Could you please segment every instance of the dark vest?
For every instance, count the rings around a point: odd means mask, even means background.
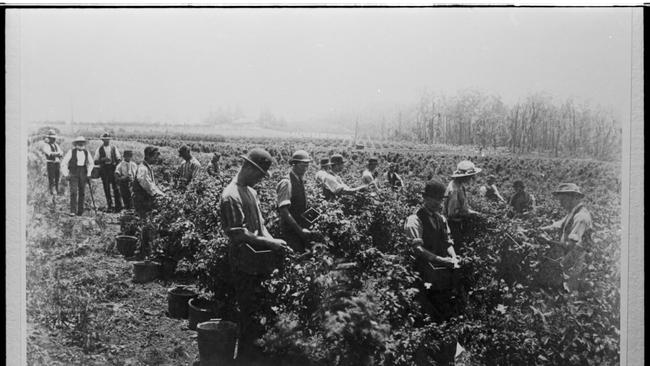
[[[107,164],[101,163],[102,166],[107,165],[114,165],[117,163],[117,159],[115,150],[115,146],[112,145],[110,146],[111,150],[111,163]],[[102,145],[103,146],[99,148],[99,153],[100,159],[106,157],[106,154],[104,146]]]
[[[445,257],[447,256],[447,251],[448,245],[447,240],[446,227],[442,217],[438,214],[434,214],[430,216],[424,208],[420,208],[416,214],[422,223],[423,233],[423,248],[433,253],[438,256]]]
[[[304,187],[304,185],[295,174],[290,173],[289,177],[291,185],[291,203],[289,207],[289,211],[292,216],[301,227],[305,228],[309,227],[309,224],[303,217],[304,212],[307,210],[307,202]]]
[[[50,163],[54,163],[55,162],[55,158],[53,154],[54,152],[55,154],[58,150],[56,143],[48,143],[49,147],[50,146],[52,154],[46,154],[46,161]]]
[[[78,167],[77,164],[77,155],[75,149],[71,152],[71,158],[68,163],[68,170],[71,172],[79,168],[86,168],[86,164],[82,167]],[[87,150],[86,149],[82,150],[84,151],[86,162],[87,162],[89,158],[89,154]]]

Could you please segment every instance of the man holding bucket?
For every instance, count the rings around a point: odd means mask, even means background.
[[[237,175],[223,191],[220,203],[220,211],[223,228],[230,241],[229,258],[236,298],[239,308],[239,324],[241,345],[250,346],[255,339],[261,335],[261,330],[255,320],[260,301],[264,294],[261,284],[264,275],[259,274],[254,267],[258,263],[244,262],[243,258],[251,247],[260,252],[267,250],[279,254],[292,251],[284,240],[273,238],[265,227],[257,194],[253,187],[269,175],[268,171],[272,163],[272,157],[266,150],[256,148],[241,156],[244,162]]]

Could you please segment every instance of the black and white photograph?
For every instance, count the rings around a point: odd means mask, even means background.
[[[5,8],[6,165],[7,234],[17,235],[6,242],[7,302],[8,364],[13,365],[375,366],[643,365],[643,197],[643,8],[628,7],[420,7],[374,6],[186,7],[67,7]]]

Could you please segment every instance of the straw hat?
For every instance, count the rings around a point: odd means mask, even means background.
[[[465,160],[458,163],[457,168],[451,176],[453,178],[463,177],[470,176],[477,174],[483,170],[476,167],[470,160]]]
[[[101,135],[100,139],[105,140],[110,140],[112,136],[111,137],[110,133],[106,132]]]
[[[308,163],[312,161],[312,160],[307,152],[303,150],[297,150],[299,151],[294,152],[289,162],[306,162]]]
[[[82,136],[78,136],[71,142],[76,143],[86,143],[86,139]]]
[[[57,136],[55,131],[56,130],[50,129],[46,135],[45,137],[52,138],[57,138]]]

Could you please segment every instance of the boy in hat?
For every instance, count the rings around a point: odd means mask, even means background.
[[[130,209],[132,208],[131,183],[135,180],[137,168],[137,164],[131,161],[132,155],[132,150],[125,150],[123,154],[124,160],[119,163],[116,168],[115,175],[116,180],[118,183],[121,196],[124,208]]]
[[[376,169],[378,165],[378,159],[373,157],[369,159],[366,168],[362,174],[362,184],[367,185],[374,185],[376,188],[376,178],[377,174]]]
[[[73,140],[73,148],[66,153],[61,162],[61,174],[69,180],[70,192],[70,207],[71,213],[79,216],[83,215],[85,198],[85,184],[89,181],[94,164],[89,153],[85,147],[86,141],[82,135]]]
[[[243,339],[241,346],[250,346],[255,339],[260,335],[254,320],[254,315],[258,312],[259,294],[264,292],[261,287],[262,277],[249,274],[240,266],[239,257],[240,251],[248,244],[256,248],[270,250],[281,253],[292,251],[284,240],[273,238],[266,228],[264,223],[257,192],[252,188],[269,175],[268,171],[272,163],[272,157],[268,152],[262,149],[257,148],[249,151],[246,155],[242,155],[243,163],[237,175],[223,191],[220,202],[220,212],[223,229],[230,241],[229,260],[234,283],[236,300],[238,304],[240,317],[239,321],[240,335]]]
[[[47,169],[48,181],[48,185],[50,194],[59,194],[59,184],[61,165],[61,159],[63,155],[61,148],[56,142],[56,132],[53,130],[49,130],[41,149],[41,150],[45,157]]]
[[[100,175],[106,199],[107,207],[107,212],[117,212],[121,211],[122,207],[119,190],[115,178],[115,170],[121,159],[121,155],[116,146],[110,143],[111,136],[108,132],[101,135],[102,144],[97,149],[94,154],[95,164],[99,166],[100,170]],[[115,199],[115,208],[113,208],[113,198]],[[113,192],[113,197],[111,195],[111,187]]]
[[[515,214],[521,214],[527,211],[534,210],[535,206],[535,200],[533,195],[525,191],[525,187],[523,181],[517,180],[513,183],[513,187],[515,192],[509,201],[509,205]]]
[[[311,224],[302,216],[308,207],[304,185],[303,178],[312,160],[307,152],[303,150],[298,150],[292,156],[289,162],[291,169],[287,178],[281,180],[277,186],[277,205],[281,221],[282,237],[293,250],[297,252],[304,252],[309,247],[311,232],[308,228]]]
[[[322,185],[324,197],[329,200],[341,194],[354,194],[359,191],[367,189],[368,185],[362,185],[356,188],[352,188],[345,184],[338,174],[343,170],[344,164],[343,155],[335,154],[330,157],[330,171],[320,175],[320,184]]]
[[[179,178],[178,187],[185,188],[196,176],[200,170],[201,166],[199,162],[196,158],[192,156],[190,148],[186,145],[182,145],[179,149],[179,156],[184,160],[181,164],[178,169],[178,176]]]

